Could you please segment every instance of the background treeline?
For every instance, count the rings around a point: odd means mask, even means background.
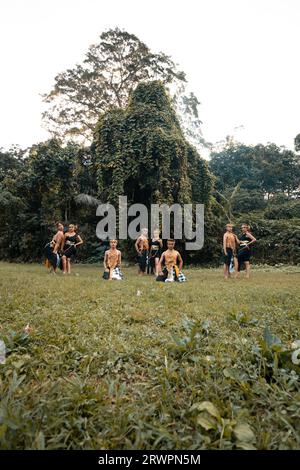
[[[0,259],[29,261],[41,259],[43,247],[53,232],[54,220],[72,221],[79,224],[79,231],[86,242],[79,252],[79,261],[95,262],[99,260],[100,244],[94,233],[98,219],[95,214],[98,202],[108,200],[108,195],[114,186],[108,179],[112,176],[109,167],[114,162],[109,160],[104,166],[108,173],[99,175],[99,156],[95,143],[91,148],[72,143],[63,146],[55,139],[33,146],[25,152],[16,148],[0,154]],[[199,160],[202,164],[202,170],[194,181],[194,201],[198,190],[198,201],[206,203],[205,232],[205,248],[199,252],[193,253],[190,262],[219,263],[223,226],[229,219],[238,225],[242,222],[249,222],[259,241],[255,248],[255,260],[266,263],[291,262],[300,263],[300,214],[299,181],[299,158],[295,153],[279,148],[274,145],[250,147],[240,144],[230,144],[221,152],[213,153],[209,164],[210,174],[205,162]],[[157,187],[143,160],[136,172],[136,181],[131,174],[126,193],[130,202],[156,200],[153,193],[168,200],[167,188],[163,180]],[[133,243],[123,242],[123,247],[130,261],[134,259]],[[119,178],[124,181],[117,170],[113,173],[117,186]],[[283,163],[284,159],[291,176],[287,179]],[[176,181],[176,170],[172,176],[172,181]],[[191,170],[194,169],[195,161],[191,162]],[[126,169],[130,174],[130,161]],[[268,177],[264,169],[267,164]],[[101,155],[101,167],[104,161]]]
[[[162,53],[154,54],[134,35],[115,29],[102,33],[99,43],[90,47],[83,63],[58,75],[55,79],[55,87],[43,97],[48,105],[43,119],[53,138],[26,149],[15,148],[0,151],[0,259],[30,261],[42,259],[44,245],[53,233],[55,220],[79,224],[79,231],[85,242],[78,254],[78,261],[98,262],[100,258],[100,244],[96,236],[96,207],[101,202],[116,203],[119,195],[127,195],[129,204],[140,202],[148,206],[152,203],[204,203],[206,212],[205,221],[205,245],[203,250],[185,254],[186,261],[192,263],[219,264],[221,257],[221,244],[224,225],[228,220],[236,224],[249,222],[258,241],[255,250],[256,261],[270,263],[287,262],[300,263],[300,176],[299,135],[295,140],[295,152],[272,144],[249,146],[228,139],[219,151],[212,151],[209,162],[200,157],[203,146],[211,147],[202,136],[198,108],[199,102],[192,92],[187,92],[187,82],[184,72],[178,71],[171,58]],[[123,241],[121,247],[127,260],[134,260],[133,241]]]

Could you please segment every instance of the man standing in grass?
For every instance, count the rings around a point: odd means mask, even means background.
[[[49,271],[56,275],[57,268],[60,264],[61,261],[59,253],[63,246],[64,242],[64,225],[60,222],[56,222],[55,227],[56,225],[56,233],[50,242],[46,244],[44,248],[44,252],[46,257],[46,267],[51,269]]]
[[[224,233],[223,240],[224,265],[224,279],[227,280],[230,276],[230,267],[232,260],[234,265],[235,273],[236,278],[238,270],[237,251],[237,246],[239,242],[236,235],[233,232],[233,224],[227,224],[225,228],[226,228],[226,232]]]

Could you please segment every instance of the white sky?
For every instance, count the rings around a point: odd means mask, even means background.
[[[235,127],[243,125],[243,129],[236,136],[245,143],[266,143],[270,141],[293,149],[293,139],[300,131],[299,113],[300,109],[300,63],[299,59],[300,27],[300,0],[80,0],[0,0],[0,81],[0,147],[8,148],[12,143],[24,147],[48,138],[48,134],[41,126],[41,113],[44,108],[40,94],[49,91],[54,83],[55,75],[81,61],[90,44],[96,42],[102,31],[116,26],[135,34],[155,52],[162,51],[170,55],[186,73],[191,87],[201,102],[200,117],[203,122],[203,134],[208,141],[215,142],[234,132]]]

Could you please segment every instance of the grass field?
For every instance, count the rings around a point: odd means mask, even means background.
[[[7,349],[6,362],[0,366],[0,449],[281,449],[300,449],[300,427],[299,356],[294,341],[299,340],[300,298],[300,267],[254,268],[252,280],[223,281],[221,269],[186,269],[188,282],[181,284],[156,283],[151,277],[138,278],[134,268],[123,269],[127,280],[120,282],[109,282],[101,280],[102,268],[76,265],[70,277],[48,275],[43,266],[0,263],[1,308],[0,321],[0,339],[4,340]],[[26,334],[23,329],[28,323],[30,328]]]

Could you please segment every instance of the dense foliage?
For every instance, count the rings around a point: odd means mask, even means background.
[[[55,220],[72,221],[74,216],[81,222],[81,230],[87,230],[86,224],[91,224],[94,218],[94,213],[82,210],[79,195],[88,191],[92,192],[94,183],[91,170],[91,157],[89,149],[85,149],[73,144],[62,147],[58,140],[52,140],[32,146],[29,150],[16,159],[9,153],[0,153],[1,174],[0,189],[0,257],[6,259],[20,259],[28,261],[41,257],[43,247],[53,232]],[[85,247],[82,254],[84,258]]]
[[[217,178],[216,184],[216,188],[221,191],[232,188],[241,182],[241,187],[248,190],[256,191],[256,194],[260,191],[262,198],[266,195],[267,197],[277,193],[285,193],[290,196],[299,189],[300,175],[300,159],[298,155],[292,151],[279,147],[274,144],[250,146],[237,143],[233,143],[225,147],[223,151],[219,152],[213,152],[211,156],[210,167]]]
[[[127,108],[123,110],[118,108],[107,112],[100,119],[95,131],[95,146],[97,173],[97,180],[99,195],[103,199],[110,202],[116,202],[119,195],[127,195],[129,203],[140,202],[148,207],[154,203],[164,203],[171,204],[175,202],[184,203],[198,202],[208,204],[211,197],[212,177],[208,170],[206,162],[201,158],[195,149],[186,141],[168,96],[162,83],[156,82],[142,83],[133,91]]]

